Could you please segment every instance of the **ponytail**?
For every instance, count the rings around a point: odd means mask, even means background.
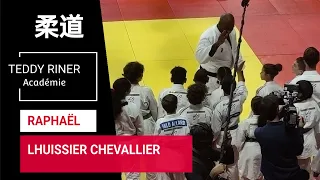
[[[113,113],[115,120],[122,112],[122,107],[128,104],[127,102],[123,101],[128,93],[130,92],[131,86],[130,82],[125,78],[120,78],[115,81],[113,85],[113,89],[111,89],[112,99]]]
[[[279,73],[280,72],[282,71],[282,65],[280,64],[264,64],[263,67],[265,74],[267,74],[271,77],[272,81]]]

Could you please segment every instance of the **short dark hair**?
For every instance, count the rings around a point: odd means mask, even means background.
[[[167,113],[172,114],[176,113],[177,107],[178,99],[175,95],[171,94],[167,94],[169,95],[164,96],[161,102],[163,108]]]
[[[307,65],[311,68],[316,68],[317,63],[318,65],[319,59],[319,51],[314,47],[308,47],[304,52],[303,58]]]
[[[200,83],[205,84],[209,81],[209,79],[207,71],[204,69],[201,68],[195,73],[193,81],[196,83]]]
[[[304,57],[298,57],[296,60],[299,70],[305,71],[306,65],[305,66],[305,62],[303,58]]]
[[[231,69],[228,67],[220,67],[217,72],[217,76],[218,80],[222,81],[225,76],[228,75],[232,75]]]
[[[211,146],[214,138],[212,129],[211,129],[210,125],[201,122],[194,125],[190,128],[190,133],[188,133],[192,136],[193,140],[193,147],[196,149],[200,150],[205,149]]]
[[[313,87],[311,83],[311,82],[305,80],[301,80],[296,83],[297,84],[299,85],[299,90],[301,93],[300,101],[301,100],[306,100],[312,97],[313,91]]]
[[[221,87],[225,94],[230,95],[231,87],[232,83],[233,85],[233,90],[235,90],[236,86],[236,82],[233,77],[232,75],[226,75],[221,82]]]
[[[141,78],[143,76],[144,70],[144,66],[140,63],[136,61],[134,62],[129,62],[123,69],[123,76],[129,80],[132,84],[134,84],[138,83],[140,77]]]
[[[174,67],[171,71],[171,82],[175,84],[183,84],[185,83],[187,78],[186,77],[187,70],[185,68],[178,66]]]
[[[198,84],[193,84],[188,87],[187,96],[188,99],[191,104],[196,105],[201,104],[204,100],[208,91],[206,85],[197,83]]]
[[[265,96],[261,101],[261,102],[259,110],[260,114],[258,120],[258,126],[260,127],[264,126],[267,122],[267,121],[271,121],[275,119],[278,115],[279,109],[278,97],[272,94]]]
[[[122,107],[126,105],[126,103],[121,102],[130,91],[131,89],[131,85],[129,81],[125,78],[119,78],[113,83],[112,96],[112,102],[113,112],[114,118],[116,118],[120,115],[122,111]]]
[[[261,100],[264,99],[260,96],[257,96],[253,97],[253,98],[251,102],[251,108],[254,114],[256,115],[260,115],[260,110],[259,112],[260,108]]]

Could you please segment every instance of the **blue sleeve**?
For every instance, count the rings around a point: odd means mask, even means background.
[[[300,128],[298,128],[296,133],[297,137],[296,141],[293,141],[297,144],[295,144],[297,151],[297,156],[301,155],[303,151],[304,147],[304,139],[303,134]]]
[[[262,127],[259,127],[255,129],[254,134],[254,135],[258,142],[259,141],[261,140],[262,128]]]

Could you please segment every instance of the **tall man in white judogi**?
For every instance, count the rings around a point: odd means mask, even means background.
[[[231,69],[234,67],[236,59],[237,49],[237,42],[236,33],[234,29],[235,20],[233,14],[228,13],[221,16],[218,24],[214,25],[208,29],[201,35],[199,43],[197,47],[196,54],[196,59],[200,64],[200,68],[205,69],[210,77],[207,85],[210,92],[218,88],[220,86],[217,82],[216,74],[218,69],[223,66],[228,67]],[[240,64],[243,60],[240,54],[238,63]]]

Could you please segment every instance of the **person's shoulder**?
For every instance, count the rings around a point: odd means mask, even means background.
[[[298,81],[306,79],[305,78],[305,76],[304,75],[301,75],[297,76],[290,81],[289,84],[296,84]]]
[[[205,106],[204,105],[202,109],[206,112],[212,113],[213,112],[212,109],[208,108],[210,107]]]
[[[166,119],[164,118],[160,118],[155,122],[158,124],[160,124],[166,121]]]
[[[163,97],[168,94],[171,89],[172,88],[164,88],[160,91],[159,96],[162,97]]]
[[[145,92],[149,93],[152,92],[153,93],[152,89],[150,87],[146,86],[141,86],[141,89]]]
[[[217,33],[215,33],[215,29],[217,25],[216,23],[215,25],[213,25],[209,27],[201,34],[201,38],[205,38],[213,36]]]

